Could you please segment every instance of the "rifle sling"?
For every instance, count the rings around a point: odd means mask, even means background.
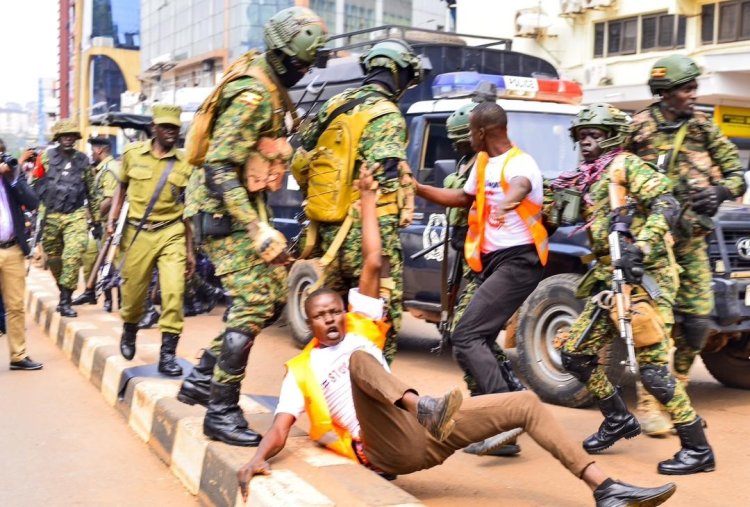
[[[146,222],[154,207],[166,183],[168,177],[175,165],[175,159],[171,158],[168,162],[166,167],[148,204],[144,214],[137,225],[133,238],[123,254],[118,269],[120,273],[123,267],[128,253]]]

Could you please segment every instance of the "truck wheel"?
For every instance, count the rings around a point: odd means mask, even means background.
[[[556,333],[560,330],[570,327],[584,307],[584,301],[576,298],[575,293],[581,275],[573,274],[559,274],[543,280],[522,306],[516,334],[518,357],[518,371],[532,390],[546,402],[568,407],[583,407],[591,404],[594,400],[583,384],[563,369],[560,353],[553,344]],[[600,362],[607,365],[608,376],[619,383],[623,376],[623,369],[619,359],[625,356],[625,348],[618,343],[603,348],[600,355]]]
[[[303,348],[311,340],[312,336],[307,324],[304,306],[306,299],[308,289],[312,285],[321,277],[321,272],[316,260],[310,259],[296,261],[289,272],[288,283],[287,319],[295,342],[298,347]]]
[[[707,369],[717,381],[728,387],[746,389],[750,389],[750,334],[744,333],[741,339],[729,341],[726,346],[717,352],[709,353],[705,352],[701,354],[702,358]]]

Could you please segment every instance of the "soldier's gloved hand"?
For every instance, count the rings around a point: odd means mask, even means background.
[[[623,213],[619,213],[615,212],[612,216],[610,224],[609,232],[617,232],[626,236],[632,239],[632,234],[630,228],[632,225],[633,219],[632,215]]]
[[[269,264],[283,262],[287,255],[286,254],[287,241],[283,234],[263,222],[258,222],[256,231],[253,236],[253,245],[263,261]]]
[[[97,240],[101,240],[102,238],[103,231],[101,223],[96,223],[91,226],[91,232],[93,237]]]
[[[622,269],[625,280],[628,284],[640,284],[644,274],[644,266],[643,261],[644,255],[640,248],[634,244],[625,242],[621,246],[621,258],[613,263],[614,267]]]
[[[706,188],[696,192],[691,195],[691,208],[696,212],[700,214],[711,216],[715,215],[721,203],[731,197],[731,193],[727,187],[720,185]]]

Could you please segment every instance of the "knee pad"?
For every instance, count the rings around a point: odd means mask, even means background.
[[[587,383],[598,364],[598,357],[594,355],[574,355],[567,352],[562,352],[561,355],[563,368],[584,384]]]
[[[710,317],[704,316],[685,315],[682,324],[681,322],[682,333],[685,343],[693,349],[700,350],[705,346],[711,327]]]
[[[221,351],[218,362],[218,366],[224,371],[232,375],[240,375],[244,373],[246,366],[250,350],[254,342],[254,336],[246,332],[235,329],[227,329],[224,334]]]
[[[675,379],[670,372],[667,365],[658,366],[651,364],[646,364],[640,367],[640,374],[642,383],[645,389],[657,399],[662,405],[666,405],[673,398],[676,385]]]

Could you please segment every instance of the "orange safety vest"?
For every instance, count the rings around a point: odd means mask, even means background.
[[[477,194],[470,210],[468,220],[468,230],[465,242],[465,259],[474,272],[482,272],[481,253],[481,246],[484,239],[484,229],[489,210],[486,202],[485,189],[485,172],[489,157],[486,152],[481,152],[477,155],[476,168]],[[527,195],[514,210],[524,222],[529,229],[542,265],[546,265],[549,251],[548,234],[542,223],[542,206],[531,201]],[[504,177],[506,167],[510,160],[523,153],[520,149],[514,146],[507,154],[500,175],[500,182],[503,192],[507,194],[509,186]]]
[[[346,429],[338,425],[333,421],[325,399],[323,391],[310,366],[310,351],[319,345],[318,339],[313,338],[302,352],[286,363],[287,368],[294,376],[305,400],[305,409],[310,421],[310,431],[309,435],[311,439],[333,451],[354,461],[358,461],[352,447],[352,437]],[[347,334],[351,333],[365,337],[382,350],[385,343],[385,338],[389,325],[383,322],[375,322],[360,314],[349,312],[346,316],[345,330]]]

